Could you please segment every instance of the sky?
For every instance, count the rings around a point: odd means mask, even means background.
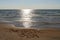
[[[23,9],[27,8],[36,9],[60,9],[60,0],[0,0],[0,9]]]

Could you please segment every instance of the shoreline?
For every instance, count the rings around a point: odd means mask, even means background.
[[[17,27],[13,26],[15,25],[9,24],[0,24],[0,40],[60,40],[60,30],[54,29],[53,28],[42,30],[38,30],[33,28],[29,28]]]

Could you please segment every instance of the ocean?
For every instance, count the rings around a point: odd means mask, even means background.
[[[32,11],[30,8],[28,12],[28,9],[23,10],[19,9],[0,9],[0,22],[3,22],[13,24],[17,27],[24,27],[29,28],[27,27],[40,28],[60,28],[60,9],[33,9]]]

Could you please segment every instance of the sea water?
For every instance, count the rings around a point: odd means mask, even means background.
[[[23,26],[29,27],[27,26],[38,28],[60,28],[60,9],[34,9],[30,11],[30,12],[29,14],[27,10],[27,14],[22,11],[24,10],[18,9],[2,9],[4,10],[0,9],[0,22],[3,22],[13,24],[17,27],[25,27]],[[23,18],[23,16],[24,16],[24,17]]]

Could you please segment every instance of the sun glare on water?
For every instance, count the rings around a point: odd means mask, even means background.
[[[31,14],[30,16],[32,9],[22,9],[22,19],[24,22],[23,21],[23,26],[26,28],[30,28],[31,26]]]

